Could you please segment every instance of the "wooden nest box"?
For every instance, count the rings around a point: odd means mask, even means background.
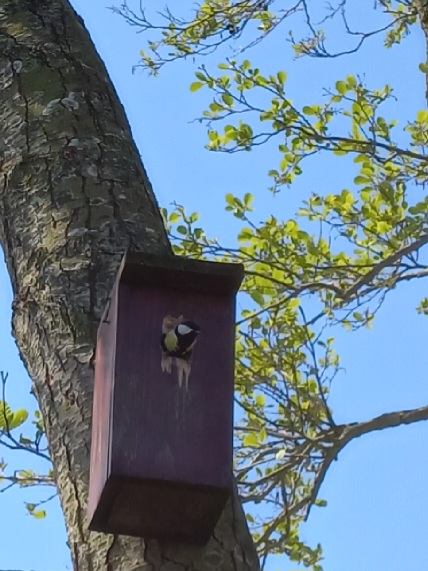
[[[232,488],[232,438],[233,420],[235,296],[243,276],[242,265],[196,261],[172,256],[161,258],[138,253],[128,253],[123,260],[107,307],[99,327],[96,354],[88,519],[90,530],[199,544],[209,539]],[[162,369],[162,361],[166,356],[160,345],[162,326],[167,316],[197,324],[200,329],[190,362],[188,384],[178,382],[178,361],[170,357],[171,373]]]

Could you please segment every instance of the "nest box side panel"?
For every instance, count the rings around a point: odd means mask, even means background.
[[[115,476],[126,476],[150,480],[226,489],[230,489],[232,482],[232,450],[234,367],[234,298],[232,294],[192,291],[191,287],[180,290],[157,285],[121,282],[119,292],[117,352],[116,358],[111,457],[111,473]],[[162,372],[160,340],[162,319],[169,314],[175,316],[183,315],[197,323],[201,330],[194,352],[188,389],[179,388],[176,370],[170,374]]]
[[[94,387],[94,399],[93,408],[89,495],[88,504],[88,519],[92,528],[100,517],[97,508],[100,502],[110,470],[110,445],[112,400],[115,364],[117,315],[117,285],[115,285],[108,305],[101,320],[98,331],[95,364]]]

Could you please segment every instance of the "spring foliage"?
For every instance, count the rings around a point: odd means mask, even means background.
[[[309,91],[298,105],[288,97],[286,70],[268,74],[250,61],[250,50],[280,29],[287,36],[295,57],[335,57],[356,52],[374,36],[381,36],[386,49],[401,42],[418,20],[417,2],[381,0],[373,9],[382,15],[379,26],[359,33],[353,30],[346,1],[330,5],[324,13],[303,0],[284,4],[273,0],[207,0],[198,4],[189,16],[179,16],[167,8],[160,21],[151,21],[144,10],[136,12],[126,3],[116,10],[133,26],[148,34],[139,65],[155,75],[174,61],[187,58],[199,65],[189,91],[205,90],[210,100],[200,119],[207,127],[207,148],[213,152],[253,152],[259,145],[269,145],[272,155],[270,192],[280,193],[302,176],[308,158],[334,157],[337,169],[347,168],[354,173],[347,187],[331,193],[312,192],[302,198],[299,210],[287,220],[272,215],[260,223],[253,212],[253,194],[226,195],[226,209],[242,223],[234,248],[209,237],[198,224],[198,213],[189,214],[181,205],[163,213],[178,255],[242,262],[247,272],[240,297],[245,308],[238,318],[236,378],[238,403],[242,410],[236,434],[236,471],[251,530],[263,562],[269,553],[287,553],[291,559],[318,570],[322,556],[321,546],[308,546],[299,539],[299,528],[313,505],[326,505],[319,497],[320,486],[336,454],[353,438],[371,430],[424,419],[428,411],[410,411],[399,420],[392,415],[364,424],[337,425],[327,401],[331,384],[340,369],[340,356],[335,352],[334,333],[338,327],[351,331],[371,325],[386,296],[398,283],[426,277],[427,269],[418,253],[428,241],[428,195],[424,192],[427,176],[428,111],[422,109],[402,129],[389,114],[389,102],[394,96],[391,85],[367,86],[361,78],[352,74],[338,78],[333,88],[326,89],[322,101],[312,100]],[[331,49],[326,29],[333,21],[347,39]],[[297,17],[303,17],[305,31],[298,39],[294,30]],[[416,301],[419,313],[428,313],[428,298]],[[234,56],[222,59],[223,45],[231,44]],[[255,509],[263,501],[264,510]]]

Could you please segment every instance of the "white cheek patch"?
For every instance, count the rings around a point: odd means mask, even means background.
[[[177,326],[177,330],[180,335],[186,335],[193,331],[191,328],[186,325],[182,324],[180,324]]]

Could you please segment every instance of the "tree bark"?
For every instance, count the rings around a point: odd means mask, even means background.
[[[201,549],[89,532],[86,521],[95,336],[100,316],[112,286],[120,258],[127,248],[162,254],[171,252],[154,195],[132,139],[123,109],[81,20],[65,0],[2,0],[0,10],[0,236],[13,286],[13,332],[32,381],[43,416],[69,539],[74,569],[78,571],[151,569],[164,571],[197,570],[258,570],[258,562],[236,491],[206,548]]]

